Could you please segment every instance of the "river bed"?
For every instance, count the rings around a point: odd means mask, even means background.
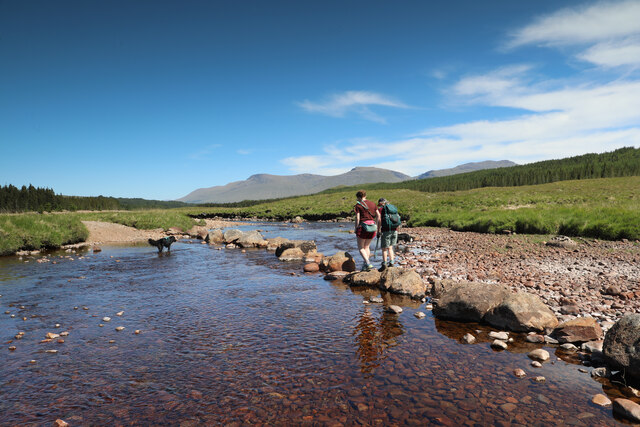
[[[48,262],[38,263],[38,256],[21,259],[10,257],[0,258],[0,337],[4,345],[0,376],[0,425],[49,425],[60,418],[72,425],[415,425],[616,425],[610,409],[591,404],[592,395],[603,392],[603,385],[592,379],[577,359],[560,360],[557,348],[545,347],[553,357],[540,368],[532,368],[526,353],[541,346],[527,343],[520,334],[505,352],[491,349],[487,326],[436,320],[421,302],[368,289],[351,289],[340,282],[327,282],[319,274],[302,274],[302,263],[283,263],[266,250],[225,249],[185,240],[173,244],[171,252],[159,254],[151,245],[103,246],[101,252],[67,253],[63,251],[47,254]],[[297,229],[288,224],[261,223],[237,228],[263,230],[265,236],[316,240],[319,251],[330,255],[341,249],[356,254],[354,237],[338,224],[304,224]],[[386,303],[404,307],[400,315],[383,312],[383,304],[363,304],[370,296],[382,296]],[[475,345],[462,344],[462,336],[469,331],[479,339]],[[42,343],[48,332],[69,334]],[[517,379],[512,373],[517,367],[525,370],[528,376]],[[422,320],[413,316],[418,310],[427,314]],[[533,381],[535,376],[545,376],[546,382]]]

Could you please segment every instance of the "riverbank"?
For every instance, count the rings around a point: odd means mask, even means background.
[[[402,264],[415,269],[426,281],[447,278],[457,281],[474,281],[484,283],[499,283],[509,286],[513,291],[521,290],[538,295],[554,312],[561,320],[587,314],[597,319],[605,330],[624,314],[640,312],[640,243],[636,241],[605,241],[590,239],[574,239],[575,245],[568,248],[549,246],[545,243],[553,236],[525,235],[495,235],[466,232],[457,232],[440,228],[415,228],[404,230],[414,237],[415,241],[409,245],[411,252],[402,254]]]

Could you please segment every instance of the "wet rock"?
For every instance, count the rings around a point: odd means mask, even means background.
[[[594,318],[586,317],[580,317],[562,323],[553,331],[552,336],[557,339],[559,343],[564,343],[587,342],[601,339],[603,335],[603,331]]]
[[[547,351],[543,349],[537,349],[528,353],[528,357],[532,359],[540,361],[544,361],[548,360],[550,356],[548,352],[549,351]]]
[[[526,372],[523,370],[519,368],[518,368],[513,371],[514,376],[521,378],[526,376]]]
[[[202,240],[205,240],[208,236],[208,230],[206,227],[202,226],[193,226],[187,233],[190,237],[195,238]]]
[[[419,311],[414,313],[414,316],[420,319],[426,317],[426,314],[423,312],[422,312]]]
[[[466,282],[454,287],[444,294],[439,300],[433,311],[435,316],[445,319],[480,322],[486,314],[501,303],[510,293],[508,289],[504,286],[498,285],[489,285],[480,283]]]
[[[210,231],[209,230],[207,238],[205,239],[208,243],[212,245],[217,244],[223,244],[224,242],[224,235],[221,229],[215,229]]]
[[[598,340],[596,341],[592,341],[584,343],[581,346],[581,350],[589,353],[602,352],[603,346],[603,340]]]
[[[537,368],[541,368],[542,366],[542,364],[538,361],[532,361],[530,365],[533,367]]]
[[[501,340],[496,339],[491,343],[491,347],[495,349],[506,350],[508,347],[507,343]]]
[[[354,260],[351,255],[347,252],[339,252],[329,257],[325,257],[320,264],[322,270],[331,272],[336,271],[343,271],[352,272],[356,270],[356,265]]]
[[[303,268],[303,271],[309,273],[314,273],[319,271],[321,269],[320,268],[319,264],[315,262],[310,262],[312,263],[305,264]]]
[[[237,245],[244,248],[266,248],[268,244],[261,233],[255,230],[244,233],[236,242]]]
[[[117,312],[116,315],[118,316],[122,316],[124,313],[124,311],[119,311],[121,312]]]
[[[380,303],[380,304],[384,302],[383,298],[376,296],[372,296],[374,297],[370,297],[369,300],[372,303]]]
[[[476,342],[476,339],[472,334],[468,333],[462,337],[463,342],[467,343],[468,344],[472,344]]]
[[[8,347],[9,350],[12,351],[16,350],[16,346],[12,346]]]
[[[601,406],[608,406],[612,404],[611,400],[605,395],[601,394],[595,394],[591,400],[594,404]]]
[[[303,260],[305,255],[303,251],[299,248],[289,248],[284,250],[279,257],[280,260],[285,262],[290,261],[301,261]]]
[[[599,367],[593,369],[590,374],[592,378],[609,378],[611,375],[611,371],[606,367]]]
[[[136,334],[136,335],[141,333],[141,331],[140,330],[136,330],[135,329],[134,334]]]
[[[68,423],[61,419],[56,419],[54,423],[53,424],[54,427],[68,427],[69,425]]]
[[[492,331],[489,333],[489,337],[495,339],[506,341],[509,339],[509,336],[507,332],[498,332]]]
[[[101,319],[105,322],[109,322],[111,319],[112,318],[106,316]]]
[[[117,331],[121,331],[125,329],[125,327],[121,326],[119,326],[114,329]]]
[[[631,421],[640,423],[640,405],[628,399],[618,398],[613,401],[613,412],[614,414]]]
[[[227,230],[223,233],[224,243],[235,243],[238,239],[242,238],[243,234],[244,234],[241,230],[237,229],[230,229],[228,230]]]
[[[380,280],[380,288],[392,293],[407,295],[413,298],[422,298],[425,294],[426,290],[426,286],[419,274],[415,270],[398,267],[389,267],[382,272]]]
[[[574,352],[578,350],[578,348],[574,345],[570,343],[565,343],[560,346],[560,348],[566,351],[569,351]]]
[[[334,271],[326,274],[324,278],[326,280],[341,280],[345,277],[351,273],[344,271]]]
[[[544,343],[545,341],[545,337],[541,335],[537,334],[530,334],[525,337],[525,341],[533,343]]]
[[[489,312],[484,316],[484,320],[488,323],[496,327],[516,331],[539,331],[550,330],[556,327],[559,322],[553,313],[542,301],[538,296],[523,292],[518,292],[509,295]]]
[[[352,286],[363,286],[378,287],[381,279],[381,273],[374,269],[368,271],[355,272],[350,274],[344,278],[344,282]]]
[[[545,382],[546,380],[547,379],[543,376],[537,376],[532,379],[536,382]]]
[[[46,334],[46,338],[49,339],[55,339],[59,337],[60,337],[60,335],[56,333],[52,333],[50,332]]]
[[[400,307],[396,305],[390,305],[384,308],[385,311],[391,313],[397,314],[402,313],[403,309]]]
[[[45,353],[55,354],[59,351],[54,349],[49,349],[44,351],[46,352]]]
[[[440,298],[455,287],[456,287],[462,284],[459,282],[455,282],[449,279],[435,279],[432,285],[430,293],[433,298],[438,299]]]
[[[276,238],[271,238],[267,239],[267,245],[266,249],[269,251],[277,251],[279,247],[283,245],[284,243],[289,242],[289,239],[284,238],[280,237],[274,237]]]
[[[606,334],[603,345],[603,352],[606,362],[614,369],[624,370],[626,374],[636,378],[640,378],[640,314],[634,314],[622,317]]]

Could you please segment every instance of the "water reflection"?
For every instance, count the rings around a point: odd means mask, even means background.
[[[381,312],[378,318],[372,312],[372,308],[365,306],[359,314],[358,320],[355,325],[353,334],[357,345],[356,352],[360,365],[361,372],[366,376],[374,371],[378,367],[385,358],[385,353],[388,348],[396,346],[397,342],[396,338],[404,333],[404,329],[396,314]]]

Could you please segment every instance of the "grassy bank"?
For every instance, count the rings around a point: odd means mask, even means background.
[[[428,226],[447,227],[455,230],[495,233],[505,230],[533,234],[559,234],[615,240],[620,239],[640,239],[640,176],[559,182],[534,186],[483,188],[463,191],[432,193],[403,189],[371,190],[368,198],[374,201],[383,196],[396,205],[410,226]],[[81,221],[86,220],[113,222],[141,229],[180,227],[186,230],[199,223],[190,216],[207,215],[254,217],[265,219],[284,220],[300,216],[310,220],[350,217],[355,201],[354,191],[344,191],[285,199],[241,207],[195,207],[160,210],[47,214],[0,215],[0,254],[7,255],[22,249],[34,249],[58,247],[64,244],[79,242],[87,239],[87,231]]]
[[[110,212],[94,212],[82,213],[72,212],[66,213],[46,214],[28,213],[22,214],[0,215],[0,255],[9,255],[21,250],[34,250],[52,248],[56,248],[66,244],[78,243],[86,240],[88,236],[88,230],[81,221],[85,220],[117,223],[140,229],[149,229],[177,227],[187,230],[201,222],[191,218],[183,212],[172,210],[146,210],[142,211]]]
[[[383,197],[397,205],[404,217],[409,217],[409,226],[431,226],[446,227],[456,230],[494,233],[509,230],[521,233],[542,234],[560,234],[608,239],[640,239],[640,177],[625,177],[587,180],[565,181],[541,185],[514,187],[492,187],[452,192],[430,193],[402,189],[372,190],[368,192],[370,201]],[[191,214],[203,213],[272,219],[288,219],[299,215],[308,219],[349,216],[355,202],[353,191],[345,191],[293,198],[238,208],[181,208],[183,212]]]

